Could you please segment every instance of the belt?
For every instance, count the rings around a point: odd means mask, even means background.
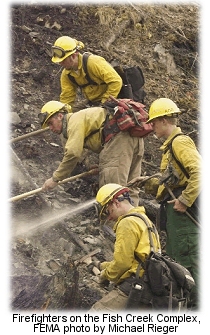
[[[176,198],[180,195],[181,195],[182,191],[187,187],[185,186],[179,186],[181,187],[177,187],[173,189],[172,188],[173,193]],[[167,192],[164,197],[163,200],[162,200],[159,202],[161,205],[166,203],[167,201],[172,199],[171,195]]]
[[[130,292],[132,285],[135,281],[136,280],[135,278],[135,274],[132,274],[131,276],[127,278],[122,282],[118,285],[117,285],[120,290],[128,296]]]

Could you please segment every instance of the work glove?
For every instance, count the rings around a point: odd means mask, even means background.
[[[105,277],[105,270],[102,270],[100,274],[99,276],[98,274],[97,280],[98,284],[103,287],[106,286],[110,285],[109,284],[109,280]]]
[[[151,176],[140,176],[132,179],[132,180],[128,182],[127,186],[132,188],[132,186],[139,187],[144,187],[144,189],[145,193],[152,194],[156,195],[158,186],[159,186],[159,180],[161,176],[161,173],[157,172],[159,173],[156,173]]]
[[[148,179],[148,176],[141,176],[134,178],[126,184],[128,185],[126,186],[131,187],[133,186],[138,187],[143,186],[144,182]]]
[[[42,189],[44,192],[47,191],[51,190],[57,186],[58,184],[58,182],[54,181],[53,178],[48,178],[50,179],[46,180],[42,187]]]
[[[97,260],[98,261],[93,261],[92,264],[100,270],[101,270],[100,266],[101,262]]]
[[[92,172],[91,175],[98,175],[99,171],[99,167],[98,164],[93,164],[95,165],[91,165],[89,168],[89,170],[96,170]]]

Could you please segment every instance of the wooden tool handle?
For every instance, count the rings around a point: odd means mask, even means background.
[[[87,171],[74,176],[72,176],[63,180],[58,182],[58,184],[64,184],[64,183],[76,180],[78,178],[84,177],[89,175],[93,175],[98,173],[98,169],[94,169]],[[13,202],[22,199],[40,192],[43,191],[42,187],[19,195],[13,197],[8,200],[11,202]]]
[[[13,143],[29,137],[37,135],[46,131],[49,130],[49,127],[44,128],[46,129],[41,129],[25,134],[17,137],[10,140],[10,143]]]

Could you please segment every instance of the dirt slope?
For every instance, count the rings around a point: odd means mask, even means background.
[[[128,5],[88,5],[84,6],[64,5],[54,5],[50,6],[13,4],[10,9],[12,51],[11,64],[11,102],[10,133],[12,138],[40,129],[37,115],[44,103],[50,100],[59,99],[60,89],[59,81],[61,69],[51,62],[50,47],[59,36],[68,35],[82,41],[85,45],[85,50],[101,55],[109,61],[116,59],[124,65],[139,65],[144,73],[146,97],[145,102],[147,110],[152,101],[159,97],[169,97],[177,103],[183,112],[180,118],[180,124],[184,132],[188,133],[199,146],[199,33],[199,5],[137,5],[132,3]],[[99,245],[102,249],[101,258],[111,258],[112,246],[99,230],[97,218],[92,208],[85,209],[81,214],[65,220],[57,219],[56,224],[47,227],[44,232],[39,230],[29,235],[26,228],[35,220],[40,223],[44,214],[56,213],[76,206],[94,198],[97,188],[97,177],[80,179],[44,196],[37,195],[11,204],[13,237],[11,247],[14,257],[12,271],[13,276],[18,275],[17,266],[19,262],[32,264],[37,269],[32,256],[19,251],[23,248],[18,248],[17,235],[25,246],[30,245],[32,249],[40,248],[43,263],[47,253],[53,259],[58,258],[62,259],[65,251],[68,256],[69,251],[59,245],[60,238],[69,242],[69,237],[62,225],[68,224],[92,250]],[[41,186],[46,178],[50,177],[62,156],[62,148],[58,138],[47,132],[41,135],[17,142],[11,144],[11,197]],[[105,291],[100,291],[85,266],[79,269],[83,295],[80,307],[88,308]],[[143,173],[152,174],[158,170],[160,160],[159,143],[151,134],[145,140],[145,153],[143,165]],[[75,175],[87,169],[87,163],[82,162],[75,171]],[[81,249],[77,247],[71,253],[72,259],[78,259]],[[24,232],[14,234],[24,225]],[[96,157],[90,159],[89,165],[95,162]],[[24,266],[19,268],[24,274]],[[46,239],[43,245],[43,235]],[[84,285],[84,275],[87,281]]]

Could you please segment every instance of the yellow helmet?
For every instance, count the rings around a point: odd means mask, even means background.
[[[81,42],[68,36],[62,36],[57,39],[52,47],[52,52],[53,56],[52,58],[52,62],[56,63],[60,63],[61,62],[66,58],[74,53],[78,50],[84,48],[84,44]]]
[[[149,110],[149,118],[147,122],[145,123],[148,123],[152,121],[154,119],[163,116],[171,116],[176,113],[181,113],[181,112],[175,103],[171,100],[167,98],[159,98],[152,103]]]
[[[104,213],[106,206],[110,201],[116,198],[120,195],[126,192],[130,192],[129,188],[121,186],[121,185],[113,183],[109,183],[101,187],[98,192],[96,196],[96,199],[98,211],[100,219],[102,219],[103,214],[107,214],[105,213]]]
[[[68,105],[60,102],[58,101],[53,101],[53,100],[48,102],[42,107],[41,111],[42,112],[38,114],[39,120],[40,120],[42,129],[46,128],[47,127],[46,123],[50,117],[54,115],[56,113],[60,111],[61,109],[65,108],[65,111],[70,112],[71,112],[71,106]]]

